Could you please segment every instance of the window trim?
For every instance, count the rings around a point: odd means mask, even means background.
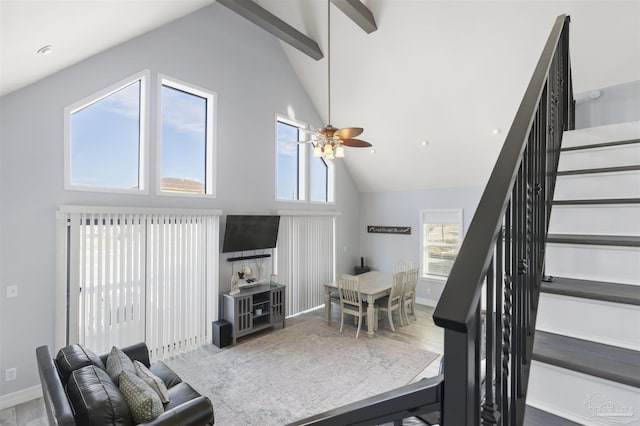
[[[149,130],[149,93],[148,86],[150,78],[150,70],[145,69],[123,79],[64,108],[64,189],[77,191],[137,194],[148,194],[148,168]],[[71,115],[112,95],[122,89],[136,82],[140,80],[140,122],[138,173],[138,189],[128,189],[107,187],[71,185]]]
[[[217,93],[211,90],[206,89],[160,73],[157,76],[157,120],[156,124],[157,134],[156,171],[156,194],[162,196],[201,198],[216,198],[217,194],[217,147]],[[205,194],[194,194],[162,191],[161,186],[162,172],[162,88],[165,85],[174,89],[207,99],[206,126],[205,159]]]
[[[420,269],[421,273],[418,278],[422,279],[444,281],[448,280],[448,275],[446,276],[430,274],[428,272],[427,265],[424,264],[426,245],[427,243],[424,236],[424,225],[430,223],[457,223],[460,227],[460,233],[457,246],[458,254],[464,237],[465,232],[464,225],[464,209],[460,208],[456,208],[454,209],[421,209],[419,218],[420,230]],[[449,215],[450,221],[430,222],[426,220],[430,214]]]

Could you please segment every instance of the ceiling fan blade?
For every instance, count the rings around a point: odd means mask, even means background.
[[[373,145],[365,141],[357,139],[344,139],[343,138],[342,143],[344,146],[361,148],[364,147],[370,147]]]
[[[304,133],[311,134],[311,135],[320,136],[320,133],[317,131],[309,129],[307,129],[299,127],[298,130]]]
[[[363,128],[342,128],[337,130],[334,134],[334,136],[339,138],[340,139],[350,139],[359,135],[363,132]]]

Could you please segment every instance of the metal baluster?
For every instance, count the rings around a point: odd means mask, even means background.
[[[502,336],[503,330],[502,326],[503,316],[503,297],[502,293],[504,288],[503,283],[503,258],[504,252],[503,248],[505,243],[504,238],[504,225],[499,232],[496,246],[495,265],[495,287],[494,291],[495,303],[494,305],[496,313],[494,324],[495,330],[495,347],[494,351],[495,357],[495,375],[494,379],[496,411],[498,415],[498,426],[503,424],[502,418],[503,406],[502,395],[504,391],[503,386],[502,353]]]
[[[512,267],[514,258],[512,250],[513,246],[512,207],[514,203],[513,195],[508,205],[505,216],[505,230],[506,234],[505,243],[505,267],[504,290],[504,307],[502,357],[503,379],[503,419],[505,424],[509,424],[511,409],[510,401],[515,401],[509,398],[508,386],[510,382],[513,389],[513,378],[509,375],[514,371],[510,369],[511,353],[512,298],[513,278],[513,271]]]
[[[495,401],[494,386],[494,373],[497,363],[494,363],[494,343],[495,339],[494,330],[495,311],[494,306],[495,275],[494,270],[497,259],[495,255],[490,264],[486,279],[486,296],[487,304],[485,317],[486,325],[485,329],[486,331],[485,350],[486,354],[485,401],[482,408],[482,425],[498,425],[499,415]],[[500,246],[502,242],[499,238],[496,242],[496,247]]]

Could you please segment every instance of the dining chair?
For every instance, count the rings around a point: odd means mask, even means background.
[[[406,272],[398,272],[393,275],[392,286],[389,295],[375,301],[376,311],[387,312],[391,330],[395,333],[395,329],[392,317],[392,313],[397,310],[400,318],[400,324],[403,325],[402,308],[402,298],[406,277]]]
[[[416,289],[418,278],[418,268],[413,268],[408,270],[406,274],[406,280],[402,297],[402,312],[406,321],[409,325],[408,309],[410,307],[411,313],[416,321],[417,321],[415,310]]]
[[[338,281],[338,285],[341,309],[341,320],[340,331],[342,334],[344,323],[344,318],[345,314],[353,315],[357,322],[357,328],[356,337],[357,339],[362,325],[363,319],[366,315],[367,308],[366,303],[362,298],[360,291],[360,285],[359,278],[355,276],[344,274],[342,274]]]
[[[400,272],[405,272],[412,268],[412,263],[410,260],[400,259],[395,259],[393,262],[393,272],[394,274]]]

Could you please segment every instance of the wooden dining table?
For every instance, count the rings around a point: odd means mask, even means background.
[[[356,276],[358,277],[360,285],[360,293],[367,302],[367,336],[373,337],[375,333],[375,301],[389,294],[392,286],[392,273],[377,271],[370,271]],[[338,283],[335,281],[325,284],[325,308],[327,323],[331,324],[331,292],[338,292]]]

